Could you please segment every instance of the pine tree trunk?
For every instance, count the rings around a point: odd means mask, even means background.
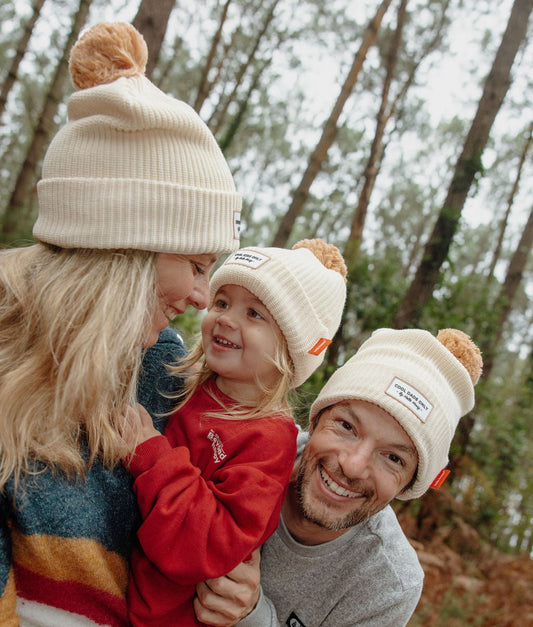
[[[268,63],[264,63],[266,64],[257,70],[244,97],[239,104],[237,112],[233,117],[223,137],[219,141],[220,148],[224,154],[226,154],[236,134],[248,107],[252,94],[257,89],[262,74]]]
[[[0,98],[0,117],[1,119],[6,106],[9,94],[17,78],[18,69],[27,48],[28,43],[45,0],[35,0],[32,6],[32,15],[30,19],[27,23],[24,29],[23,35],[18,43],[15,55],[12,60],[11,64],[1,89]]]
[[[405,21],[407,0],[401,0],[397,15],[397,25],[387,58],[386,76],[383,85],[381,102],[376,121],[376,128],[369,155],[363,176],[363,185],[358,199],[358,203],[352,219],[350,234],[345,246],[343,253],[349,272],[356,267],[362,240],[364,227],[371,195],[374,187],[380,165],[381,157],[383,150],[383,139],[386,127],[391,115],[389,104],[389,97],[391,85],[395,74]]]
[[[219,135],[218,134],[225,121],[228,109],[231,103],[236,100],[236,95],[247,71],[254,61],[260,45],[274,17],[274,12],[279,0],[274,0],[266,14],[261,27],[258,32],[251,50],[240,67],[235,78],[233,89],[224,99],[222,107],[217,109],[211,118],[212,121],[216,116],[216,125],[209,125],[215,135]],[[234,117],[230,124],[230,129],[225,134],[225,139],[226,149],[228,148],[237,130],[239,124],[247,107],[248,100],[257,87],[262,73],[271,62],[273,58],[269,58],[267,62],[261,62],[259,69],[255,70],[250,86],[247,91],[246,96],[246,100],[241,100],[237,113]]]
[[[493,278],[496,265],[500,257],[503,246],[503,242],[510,214],[514,199],[518,190],[523,168],[533,137],[533,123],[529,129],[529,133],[522,151],[517,172],[507,203],[506,211],[503,219],[500,225],[498,239],[487,276],[487,283],[491,282]]]
[[[39,120],[35,129],[31,143],[20,171],[3,219],[2,228],[2,238],[6,241],[19,234],[24,234],[27,227],[29,199],[40,171],[42,159],[47,148],[52,134],[56,127],[54,119],[59,103],[61,103],[65,84],[68,76],[68,59],[70,51],[87,19],[92,0],[80,0],[78,10],[74,18],[71,30],[65,45],[63,54],[57,68],[49,90],[46,96]]]
[[[322,134],[310,157],[306,170],[298,187],[295,191],[289,209],[282,219],[271,245],[277,247],[285,247],[291,234],[295,221],[301,213],[308,196],[311,185],[321,170],[329,149],[333,143],[337,132],[337,124],[345,104],[352,92],[369,49],[374,43],[383,18],[392,0],[384,0],[380,5],[374,17],[366,28],[361,44],[357,52],[347,77],[330,115],[323,128]]]
[[[193,107],[199,113],[205,101],[209,94],[210,88],[208,81],[208,75],[213,63],[221,36],[222,31],[227,15],[228,10],[231,0],[226,0],[221,16],[217,30],[212,40],[211,46],[203,70],[197,94]]]
[[[498,314],[494,329],[489,341],[480,347],[484,355],[483,377],[488,380],[494,364],[495,351],[501,339],[504,325],[507,321],[512,310],[513,302],[519,286],[522,280],[533,246],[533,206],[530,211],[529,217],[521,236],[520,241],[510,261],[507,273],[499,294],[495,301],[494,307]]]
[[[150,79],[158,61],[162,45],[168,24],[168,21],[175,4],[175,0],[142,0],[132,24],[143,36],[148,48],[148,59],[145,74]]]
[[[393,325],[397,328],[418,324],[422,311],[430,300],[457,228],[461,214],[467,195],[475,176],[481,171],[481,157],[487,142],[491,128],[511,82],[511,68],[519,48],[526,36],[528,20],[532,7],[532,0],[515,0],[507,26],[490,72],[487,78],[477,111],[456,166],[447,196],[431,235],[425,247],[423,256],[414,278],[396,314]]]
[[[483,385],[489,378],[493,368],[497,348],[502,336],[504,326],[512,310],[513,301],[527,265],[533,244],[533,206],[519,243],[511,259],[505,279],[500,291],[494,302],[493,307],[497,314],[494,326],[485,333],[486,340],[478,345],[483,356],[483,368],[482,379]],[[462,419],[459,423],[455,437],[459,450],[464,454],[469,446],[475,421],[474,414],[470,413]]]

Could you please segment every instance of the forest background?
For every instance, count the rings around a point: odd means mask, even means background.
[[[527,559],[533,555],[533,306],[533,211],[531,142],[533,133],[531,12],[533,0],[327,0],[36,0],[0,1],[0,243],[5,246],[28,244],[37,210],[35,187],[44,153],[57,128],[66,121],[66,101],[72,90],[67,67],[69,50],[84,27],[101,20],[129,20],[144,34],[150,53],[147,74],[162,90],[191,104],[211,128],[227,158],[243,198],[242,245],[289,246],[301,238],[322,237],[342,250],[349,270],[348,297],[341,329],[329,350],[325,364],[302,389],[295,404],[300,422],[305,423],[305,409],[330,373],[352,355],[373,330],[380,327],[460,328],[470,334],[483,351],[485,366],[474,411],[461,422],[451,449],[450,477],[444,487],[462,521],[485,543],[503,552]],[[435,495],[397,511],[419,531],[440,525],[428,524],[428,511],[435,521]],[[189,313],[179,329],[189,343],[198,329],[199,313]],[[440,526],[449,526],[454,515],[442,518]]]

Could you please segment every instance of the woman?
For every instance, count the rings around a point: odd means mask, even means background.
[[[162,93],[143,75],[148,53],[142,37],[131,25],[102,23],[86,31],[72,50],[69,68],[77,90],[68,101],[69,120],[52,141],[44,160],[42,180],[38,184],[39,214],[33,230],[37,244],[0,253],[0,513],[0,625],[127,625],[125,595],[129,555],[138,517],[128,473],[119,465],[127,447],[122,435],[130,406],[134,406],[143,350],[153,344],[170,319],[184,312],[188,305],[201,309],[207,305],[209,271],[219,255],[237,249],[240,200],[227,164],[211,133],[189,106]]]

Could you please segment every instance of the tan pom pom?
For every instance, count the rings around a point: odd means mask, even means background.
[[[148,56],[147,46],[141,34],[130,24],[122,22],[102,22],[95,25],[83,33],[71,50],[69,62],[69,68],[73,83],[77,89],[85,89],[91,87],[110,83],[121,77],[130,77],[144,74]]]
[[[344,260],[338,248],[333,245],[327,243],[321,239],[318,238],[314,239],[307,239],[301,240],[294,245],[291,249],[305,248],[309,249],[321,262],[326,268],[339,272],[346,282],[347,272],[347,268]]]
[[[457,329],[442,329],[437,333],[437,338],[462,364],[467,370],[474,385],[478,382],[482,372],[483,364],[481,353],[479,349],[467,334]]]

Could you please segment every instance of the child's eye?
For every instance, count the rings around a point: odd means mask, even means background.
[[[204,275],[206,274],[206,270],[198,264],[193,262],[192,261],[193,267],[195,272],[200,275]]]
[[[214,305],[217,309],[226,309],[228,306],[227,302],[224,300],[220,298],[215,300]]]
[[[264,319],[264,318],[259,312],[254,309],[250,308],[252,309],[249,309],[248,314],[250,317],[258,319]]]

